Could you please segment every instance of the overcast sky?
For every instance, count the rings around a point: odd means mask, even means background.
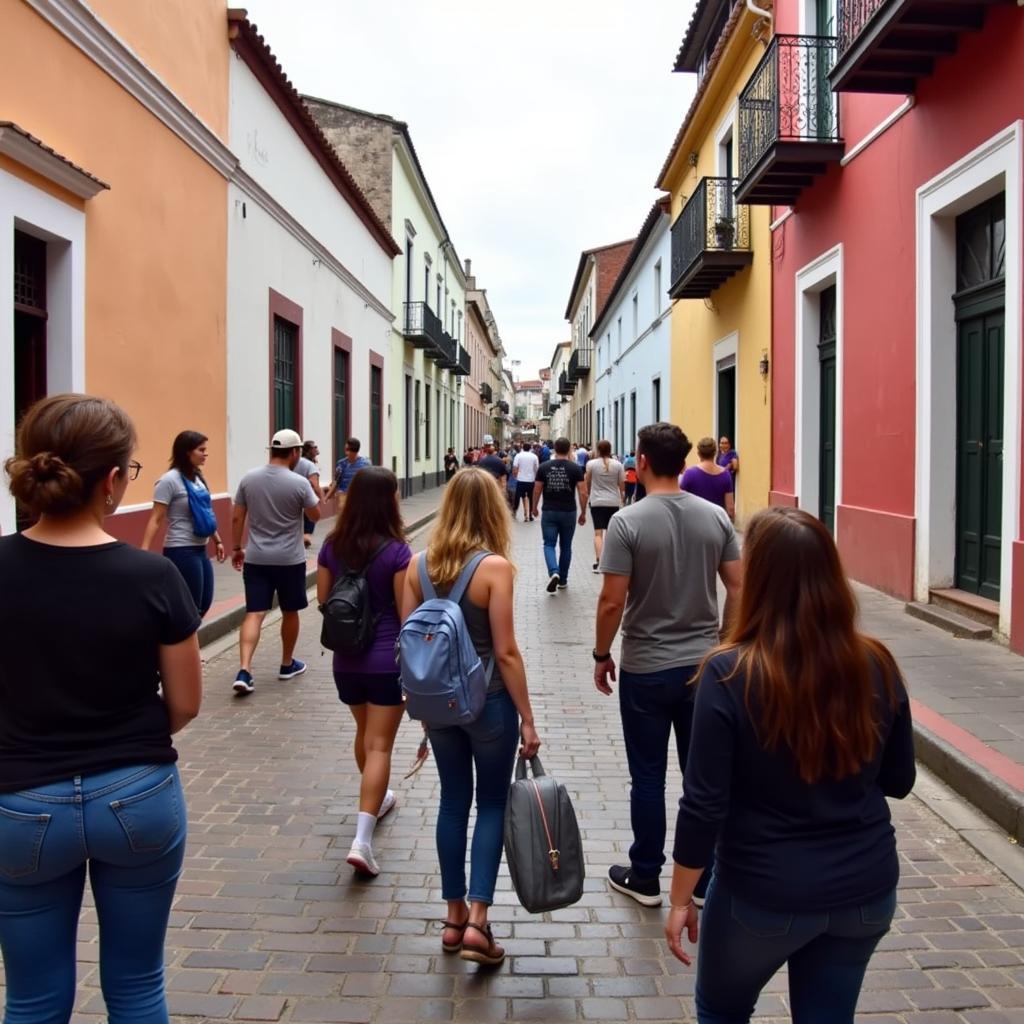
[[[693,76],[670,72],[695,0],[522,0],[513,7],[470,0],[373,0],[249,0],[246,9],[298,90],[407,120],[419,157],[461,259],[471,258],[478,285],[486,288],[509,359],[523,360],[517,376],[527,380],[548,364],[555,344],[568,337],[564,314],[580,250],[635,237],[656,195],[654,182],[694,92]]]

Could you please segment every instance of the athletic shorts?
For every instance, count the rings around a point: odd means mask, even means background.
[[[517,502],[521,502],[523,498],[528,498],[532,501],[532,495],[534,488],[534,481],[525,482],[516,480],[516,496]]]
[[[607,530],[612,515],[618,510],[618,506],[590,506],[591,516],[594,530]]]
[[[246,563],[242,566],[247,612],[269,611],[272,607],[275,593],[282,611],[290,612],[304,609],[308,606],[306,576],[307,568],[305,563],[284,566]]]
[[[402,694],[398,673],[364,673],[342,672],[335,670],[334,677],[340,701],[347,705],[355,705],[370,704],[378,706],[399,706],[402,702]]]

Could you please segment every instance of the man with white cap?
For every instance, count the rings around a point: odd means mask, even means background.
[[[493,436],[488,434],[483,436],[483,454],[477,464],[478,467],[487,471],[497,479],[500,485],[504,486],[509,473],[508,467],[505,463],[496,453]]]
[[[293,472],[300,457],[303,443],[299,433],[286,428],[274,434],[269,449],[269,464],[249,471],[240,481],[234,501],[232,567],[243,572],[247,611],[240,630],[240,668],[233,685],[237,696],[253,693],[252,659],[260,639],[262,624],[276,593],[282,613],[281,633],[282,653],[278,679],[291,679],[305,672],[307,664],[293,657],[299,632],[299,612],[308,606],[306,591],[306,559],[303,538],[303,516],[314,522],[320,519],[319,500],[308,479]],[[242,548],[242,539],[247,522],[249,531],[247,547]]]

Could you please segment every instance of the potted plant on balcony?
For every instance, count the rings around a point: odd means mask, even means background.
[[[735,223],[734,218],[724,216],[718,218],[714,224],[714,231],[718,249],[732,250],[735,236]]]

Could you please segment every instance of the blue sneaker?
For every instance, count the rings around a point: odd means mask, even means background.
[[[278,679],[285,680],[293,678],[305,672],[307,667],[305,663],[297,659],[293,659],[290,665],[281,665],[279,670]]]
[[[237,696],[246,696],[254,692],[254,681],[251,673],[243,669],[240,669],[233,684],[233,688]]]

